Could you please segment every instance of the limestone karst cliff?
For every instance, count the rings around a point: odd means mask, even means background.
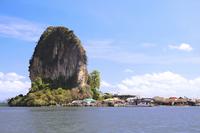
[[[35,50],[31,59],[29,69],[32,85],[29,91],[25,96],[21,94],[9,100],[8,103],[11,106],[47,106],[60,104],[61,105],[65,105],[73,100],[87,98],[92,96],[91,88],[88,84],[87,59],[86,53],[79,39],[75,36],[73,32],[67,28],[58,26],[59,27],[54,27],[50,26],[44,31],[39,40],[35,48]]]
[[[67,89],[78,87],[84,87],[87,83],[87,58],[86,53],[80,41],[73,32],[67,28],[63,27],[57,27],[49,26],[44,32],[41,36],[35,49],[34,53],[30,62],[29,70],[30,74],[30,78],[32,82],[38,77],[42,78],[44,82],[49,84],[51,88],[59,88],[59,87]]]

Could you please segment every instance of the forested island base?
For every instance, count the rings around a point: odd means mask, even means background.
[[[91,94],[88,94],[87,96],[87,92],[83,89],[76,88],[71,90],[67,90],[60,88],[56,89],[52,89],[46,88],[48,89],[43,89],[39,91],[34,92],[30,92],[26,95],[22,95],[22,94],[15,97],[16,98],[11,98],[8,103],[11,106],[43,106],[60,105],[64,105],[70,102],[74,99],[82,99],[86,97]]]
[[[200,106],[200,99],[192,99],[179,97],[179,98],[174,97],[166,98],[161,97],[145,98],[139,98],[138,96],[132,95],[114,95],[107,93],[101,94],[101,96],[96,100],[92,98],[88,97],[89,98],[84,98],[81,96],[81,92],[71,91],[66,90],[59,88],[59,89],[51,91],[47,89],[47,90],[38,91],[37,93],[30,93],[24,96],[20,95],[10,100],[9,103],[10,106],[25,106],[34,107],[47,106],[78,107],[86,107],[90,106],[95,107],[144,107],[165,106]],[[80,93],[80,97],[76,97],[78,93]],[[72,99],[77,99],[75,100]]]
[[[59,88],[55,89],[50,87],[49,84],[45,83],[41,78],[37,78],[34,82],[33,81],[31,86],[32,86],[29,91],[26,95],[23,95],[21,94],[15,97],[8,100],[8,105],[11,106],[42,106],[67,105],[75,100],[82,100],[88,98],[92,98],[96,100],[100,100],[104,98],[103,97],[98,89],[100,85],[100,74],[98,71],[94,70],[94,71],[89,74],[88,73],[88,78],[87,83],[88,81],[88,86],[72,88],[73,89],[67,89]]]

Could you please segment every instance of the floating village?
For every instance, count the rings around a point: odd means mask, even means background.
[[[140,98],[140,96],[134,95],[113,95],[113,96],[104,100],[100,101],[95,100],[91,98],[87,98],[82,100],[75,100],[68,104],[62,106],[86,106],[105,107],[146,107],[163,106],[200,106],[200,99],[192,99],[185,97],[172,97],[166,98],[157,96],[152,98]]]

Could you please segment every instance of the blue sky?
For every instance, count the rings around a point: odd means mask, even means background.
[[[129,93],[147,96],[154,96],[158,95],[165,96],[182,96],[187,94],[191,97],[196,97],[200,96],[200,44],[200,25],[199,11],[200,1],[196,0],[143,0],[139,1],[129,0],[103,0],[99,1],[95,0],[88,0],[82,1],[74,0],[68,1],[62,0],[58,1],[48,0],[36,0],[32,1],[20,0],[16,1],[2,0],[0,3],[0,59],[1,63],[0,68],[0,100],[22,93],[26,93],[30,85],[28,75],[28,64],[40,35],[44,31],[47,26],[52,25],[56,26],[61,25],[72,29],[82,42],[87,52],[89,60],[88,65],[89,71],[96,69],[101,72],[102,80],[102,85],[101,90],[121,94]]]

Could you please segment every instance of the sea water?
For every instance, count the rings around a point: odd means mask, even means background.
[[[0,107],[0,133],[200,133],[200,107],[33,107],[35,108],[27,107]]]

